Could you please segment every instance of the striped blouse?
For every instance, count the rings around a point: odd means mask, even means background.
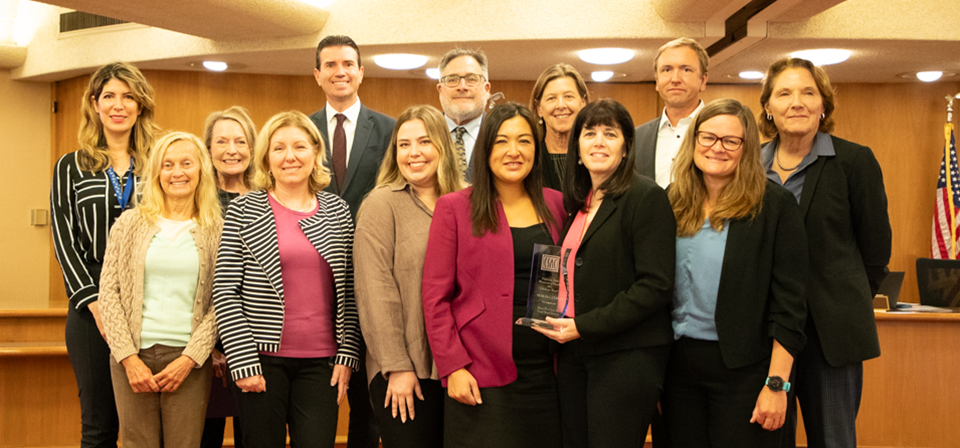
[[[61,157],[55,167],[51,188],[51,201],[52,229],[55,254],[62,270],[66,290],[71,306],[79,310],[98,299],[99,279],[110,228],[123,211],[114,193],[106,171],[96,172],[81,171],[77,163],[75,151]],[[129,170],[121,178],[121,184],[125,185],[128,176],[135,175]],[[126,207],[133,208],[135,191]],[[134,185],[139,180],[135,176]]]
[[[232,201],[227,209],[214,277],[213,296],[217,322],[232,377],[235,381],[262,373],[258,352],[275,352],[279,351],[284,321],[284,291],[275,220],[266,192],[262,190],[248,193]],[[318,209],[316,214],[299,222],[304,234],[330,266],[334,280],[335,318],[334,333],[338,349],[333,362],[357,370],[360,352],[360,328],[354,293],[353,250],[354,225],[346,202],[331,193],[320,191],[317,195]]]

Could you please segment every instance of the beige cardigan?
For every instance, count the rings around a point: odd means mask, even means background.
[[[382,186],[373,190],[361,205],[354,244],[355,288],[361,328],[367,347],[366,367],[368,384],[379,373],[385,374],[396,371],[414,371],[419,379],[439,379],[426,336],[421,291],[424,261],[432,214],[421,201],[415,198],[409,187],[392,187]]]
[[[100,281],[99,299],[101,316],[112,355],[118,363],[128,357],[139,353],[143,314],[143,287],[146,256],[151,240],[160,230],[158,226],[148,223],[137,210],[133,209],[123,213],[110,230]],[[204,229],[197,227],[191,229],[199,255],[200,269],[194,306],[191,336],[183,354],[202,366],[211,352],[218,337],[212,298],[212,283],[221,230],[220,225]]]

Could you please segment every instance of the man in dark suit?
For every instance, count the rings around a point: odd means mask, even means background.
[[[439,67],[441,76],[437,84],[440,100],[449,130],[458,155],[461,169],[469,182],[472,167],[471,158],[478,136],[486,104],[490,96],[490,84],[485,53],[479,50],[456,48],[449,51],[442,57]]]
[[[390,140],[396,121],[392,118],[369,109],[362,105],[358,96],[358,90],[363,78],[363,69],[357,44],[348,36],[331,35],[320,41],[316,54],[315,78],[325,94],[327,102],[324,108],[309,116],[322,134],[326,147],[326,164],[332,175],[331,183],[325,190],[341,197],[348,203],[351,216],[355,219],[361,202],[369,191],[374,187],[378,170]],[[379,433],[373,417],[365,371],[365,345],[361,343],[360,366],[351,376],[348,398],[350,406],[348,448],[376,448],[379,444]]]
[[[699,94],[707,87],[709,56],[700,44],[690,38],[679,38],[664,45],[658,51],[655,61],[656,88],[665,105],[661,116],[637,127],[635,131],[636,165],[637,172],[654,180],[663,188],[669,186],[673,161],[679,149],[685,135],[696,114],[704,106]]]

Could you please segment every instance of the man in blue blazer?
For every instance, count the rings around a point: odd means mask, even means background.
[[[636,168],[637,172],[656,181],[663,189],[670,184],[672,165],[685,135],[696,114],[705,105],[700,98],[700,93],[705,90],[708,77],[709,56],[704,48],[694,40],[687,38],[679,38],[660,47],[654,62],[656,88],[665,105],[661,116],[639,126],[635,129]]]
[[[331,183],[325,190],[341,197],[347,202],[351,215],[355,219],[362,200],[375,185],[377,173],[389,142],[396,120],[367,108],[360,103],[358,90],[363,78],[363,69],[357,44],[349,36],[331,35],[321,40],[317,48],[314,75],[317,82],[324,91],[327,101],[325,107],[310,116],[322,135],[326,149],[326,164],[332,175]],[[375,448],[379,446],[379,432],[373,417],[365,371],[365,346],[361,337],[359,368],[352,373],[348,398],[350,406],[348,448]]]

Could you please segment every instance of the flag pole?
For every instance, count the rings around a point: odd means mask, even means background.
[[[946,173],[946,180],[948,200],[949,219],[951,235],[951,246],[950,255],[952,259],[957,259],[956,236],[956,211],[953,199],[954,197],[954,187],[952,183],[951,167],[950,142],[953,131],[952,115],[954,99],[960,97],[960,92],[956,96],[945,96],[948,103],[947,108],[947,121],[944,128],[945,141],[944,150],[944,157]]]

